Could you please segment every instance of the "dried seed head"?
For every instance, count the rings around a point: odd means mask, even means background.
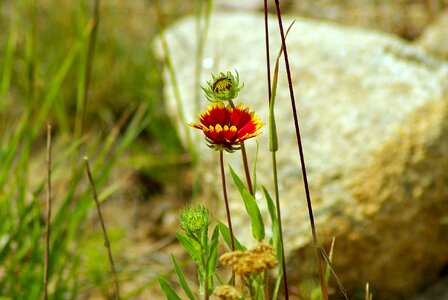
[[[227,285],[222,285],[224,286],[217,286],[214,290],[213,295],[219,297],[219,299],[224,300],[237,300],[241,298],[241,292],[239,291],[235,288],[231,286]]]
[[[277,258],[275,254],[275,250],[272,246],[268,245],[260,245],[255,248],[251,250],[251,254],[263,267],[263,269],[270,269],[274,268],[277,264]]]
[[[249,251],[244,252],[238,251],[227,253],[221,256],[220,261],[224,265],[232,266],[236,274],[247,277],[253,274],[257,274],[262,272],[267,269],[273,269],[277,264],[277,260],[274,248],[270,246],[266,245],[260,245],[255,248]]]

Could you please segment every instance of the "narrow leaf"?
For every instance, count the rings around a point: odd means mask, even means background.
[[[262,186],[263,191],[267,202],[267,205],[269,213],[271,220],[272,231],[273,237],[272,235],[273,244],[276,249],[279,247],[279,240],[280,242],[279,235],[279,226],[278,219],[276,213],[276,209],[273,200],[264,186]]]
[[[193,245],[190,239],[189,239],[178,232],[176,232],[176,235],[179,241],[187,252],[187,253],[191,254],[190,255],[196,263],[197,265],[201,265],[201,257],[200,253]]]
[[[219,228],[217,224],[213,232],[209,250],[209,254],[207,260],[208,275],[211,277],[215,274],[217,258],[218,248]]]
[[[222,236],[223,236],[224,240],[229,248],[231,248],[231,241],[229,228],[223,223],[218,221],[218,226]],[[248,249],[242,245],[234,235],[234,240],[235,250],[244,251]]]
[[[179,281],[186,295],[187,295],[190,300],[196,300],[196,299],[186,280],[180,267],[176,260],[175,256],[171,254],[176,274],[177,274]]]
[[[217,258],[218,252],[218,246],[219,230],[218,226],[215,226],[215,228],[213,232],[209,250],[209,253],[207,259],[207,272],[209,284],[208,286],[209,288],[209,292],[213,292],[214,286],[213,277],[216,271]]]
[[[245,204],[246,210],[251,220],[252,230],[252,234],[254,238],[258,241],[259,241],[263,240],[265,236],[264,223],[257,203],[254,197],[245,189],[243,191],[243,200]]]
[[[161,287],[168,300],[182,300],[177,294],[175,291],[169,284],[166,280],[161,277],[159,277],[158,280]]]
[[[234,171],[231,166],[229,166],[231,174],[235,184],[243,198],[244,203],[248,214],[251,220],[253,238],[254,237],[256,240],[261,241],[265,236],[263,219],[262,219],[260,211],[254,197],[251,195],[245,187],[242,181]]]
[[[279,61],[283,51],[283,47],[281,47],[277,56],[274,70],[272,86],[272,90],[271,94],[269,110],[269,148],[272,153],[278,150],[278,142],[275,117],[274,109],[276,94],[278,79],[279,65]],[[285,39],[286,39],[290,30],[295,22],[294,20],[288,28],[286,32]]]
[[[239,191],[242,196],[243,194],[243,190],[246,189],[246,188],[243,182],[238,176],[230,165],[229,166],[229,167],[233,180]]]

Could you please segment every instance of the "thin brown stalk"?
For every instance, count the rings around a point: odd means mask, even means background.
[[[265,300],[269,300],[269,285],[268,270],[265,269],[263,273],[263,299]]]
[[[241,145],[241,149],[242,157],[244,168],[247,184],[249,192],[253,197],[254,195],[254,190],[252,184],[248,163],[247,155],[245,145],[243,140],[240,144]]]
[[[291,74],[288,55],[285,36],[279,2],[279,0],[275,0],[277,15],[281,37],[283,50],[284,50],[284,57],[287,74],[290,96],[293,115],[297,142],[300,158],[302,174],[303,177],[309,215],[310,222],[314,244],[319,267],[319,274],[323,299],[328,300],[328,293],[327,286],[325,282],[321,256],[318,246],[318,242],[315,225],[313,211],[307,176],[304,156],[297,113]]]
[[[83,102],[80,131],[81,136],[85,125],[85,119],[86,111],[88,100],[89,87],[91,82],[91,78],[93,59],[96,42],[97,37],[97,33],[100,19],[100,0],[94,0],[94,7],[92,15],[92,29],[89,36],[89,40],[86,65],[85,72]]]
[[[113,277],[114,284],[115,288],[115,299],[120,300],[119,287],[116,272],[115,266],[111,250],[110,243],[106,229],[99,202],[97,193],[89,165],[88,158],[84,157],[86,168],[87,175],[92,188],[93,198],[96,204],[97,210],[101,225],[103,233],[104,239],[104,244],[107,249],[109,261]]]
[[[46,210],[46,229],[45,238],[46,244],[44,262],[44,270],[43,285],[43,289],[42,300],[46,300],[48,292],[48,277],[50,250],[50,232],[51,210],[51,149],[52,151],[51,142],[51,125],[47,124],[47,155],[46,159],[47,169],[47,187]]]
[[[275,194],[276,212],[278,221],[279,231],[281,258],[281,268],[283,279],[284,291],[285,299],[289,299],[289,293],[287,276],[286,263],[284,248],[283,236],[282,221],[280,205],[279,186],[278,182],[277,165],[276,153],[278,149],[278,145],[276,128],[275,115],[274,111],[276,94],[278,79],[279,62],[281,55],[283,52],[283,48],[281,48],[278,54],[275,65],[273,77],[273,83],[272,88],[269,88],[269,92],[270,96],[269,101],[269,105],[270,111],[269,116],[270,138],[270,150],[272,154],[273,177],[274,181]],[[294,21],[288,28],[286,32],[286,36],[287,36],[294,23]],[[265,37],[268,39],[268,36]]]
[[[230,212],[228,199],[226,185],[226,180],[224,168],[223,154],[223,150],[220,150],[220,166],[222,182],[222,187],[225,205],[227,218],[228,225],[230,233],[231,243],[231,250],[235,252],[234,239],[233,230],[231,221],[231,217]]]

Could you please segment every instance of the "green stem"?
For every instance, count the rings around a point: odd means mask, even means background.
[[[272,151],[272,163],[273,167],[274,185],[276,208],[278,222],[279,228],[279,235],[282,260],[282,270],[284,285],[285,295],[285,299],[289,299],[289,293],[286,268],[286,263],[284,249],[282,222],[280,204],[278,179],[277,164],[276,155],[276,151]]]
[[[208,275],[209,277],[208,271],[205,254],[206,250],[207,252],[207,247],[206,243],[204,246],[201,242],[201,254],[202,266],[205,273],[204,278],[204,290],[205,292],[204,299],[207,300],[209,299],[209,294]]]

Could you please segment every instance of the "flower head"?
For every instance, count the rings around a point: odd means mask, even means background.
[[[214,102],[218,102],[227,101],[235,99],[238,95],[239,91],[242,91],[243,85],[239,86],[239,75],[236,71],[236,77],[230,71],[225,74],[221,72],[219,76],[215,77],[212,73],[212,80],[207,82],[208,87],[202,87],[208,100]]]
[[[180,215],[179,222],[181,229],[187,233],[196,233],[201,232],[207,229],[211,222],[210,213],[208,209],[202,206],[198,206],[193,208],[185,206]]]
[[[259,129],[264,125],[259,118],[254,112],[249,110],[249,108],[244,108],[241,103],[235,107],[231,107],[230,104],[226,106],[221,103],[213,103],[213,105],[208,107],[206,112],[200,113],[199,120],[201,124],[191,123],[189,125],[195,128],[202,130],[206,137],[209,147],[218,150],[225,150],[229,152],[232,152],[240,148],[239,143],[250,138],[257,136],[261,133]]]

